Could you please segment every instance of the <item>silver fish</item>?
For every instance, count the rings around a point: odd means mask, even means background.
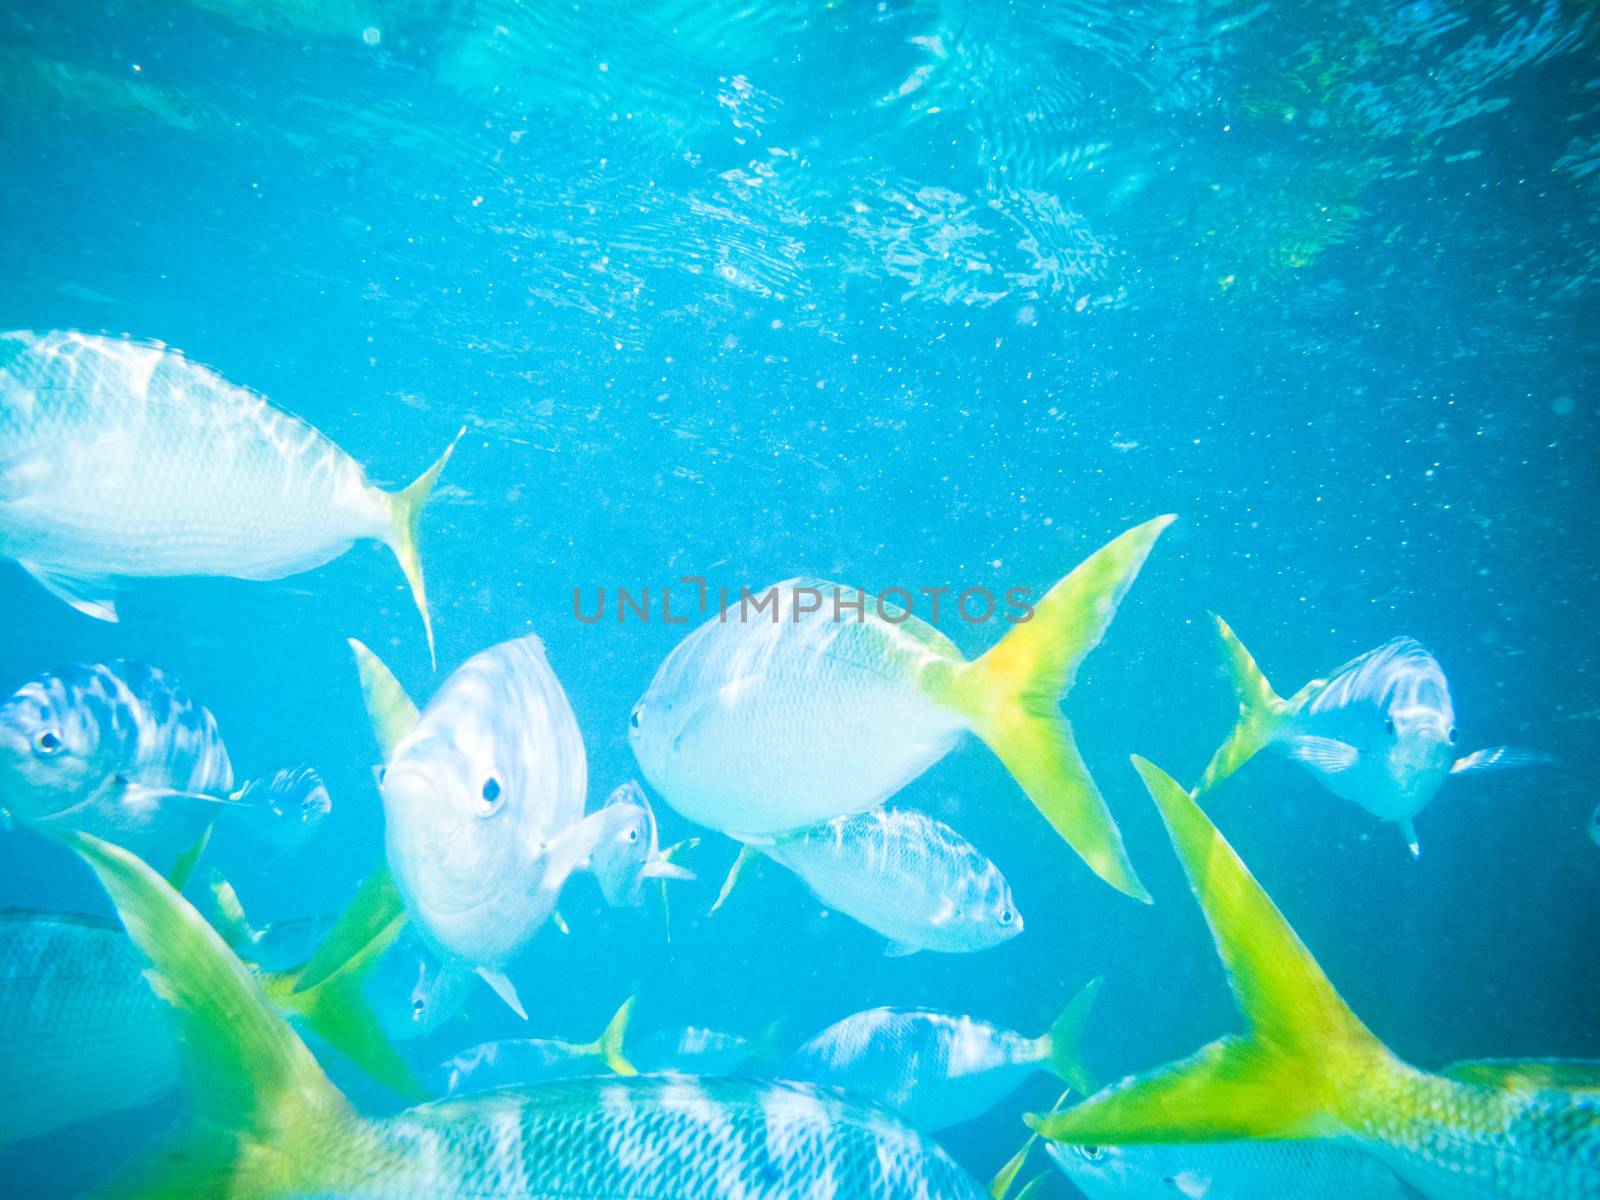
[[[995,946],[1021,933],[1024,925],[1005,878],[990,860],[947,825],[917,810],[885,808],[845,817],[746,846],[724,886],[716,907],[724,902],[743,868],[755,854],[765,855],[794,872],[824,905],[846,914],[889,939],[888,953],[895,957],[923,950],[966,954]]]
[[[1379,1161],[1358,1148],[1336,1142],[1268,1141],[1189,1145],[1112,1147],[1047,1144],[1048,1155],[1089,1200],[1416,1200],[1420,1195]]]
[[[0,912],[0,1081],[0,1147],[105,1114],[138,1108],[177,1088],[179,1065],[169,1013],[144,980],[145,959],[116,923],[88,918],[7,909]]]
[[[586,1044],[551,1038],[505,1039],[479,1044],[442,1062],[429,1079],[434,1090],[442,1096],[454,1097],[562,1079],[611,1073],[628,1077],[638,1073],[624,1051],[624,1041],[634,1002],[632,997],[621,1006],[598,1037]]]
[[[0,806],[19,822],[42,828],[71,827],[116,841],[148,857],[163,859],[191,847],[215,819],[237,820],[280,846],[303,843],[330,809],[329,796],[315,772],[303,767],[236,788],[232,765],[213,715],[160,670],[130,660],[78,665],[31,679],[0,705]]]
[[[1096,980],[1080,992],[1045,1033],[1031,1038],[969,1017],[924,1010],[880,1008],[854,1014],[834,1024],[800,1047],[778,1073],[779,1078],[833,1086],[894,1111],[921,1130],[934,1132],[981,1116],[1039,1071],[1051,1073],[1083,1091],[1088,1089],[1079,1049],[1083,1025],[1099,986]]]
[[[693,881],[694,874],[670,860],[677,847],[661,850],[655,813],[643,791],[636,782],[630,781],[617,787],[607,799],[603,808],[620,810],[612,816],[616,823],[607,837],[596,845],[590,856],[589,867],[610,907],[635,907],[644,903],[648,879]]]
[[[397,1042],[431,1035],[460,1012],[474,985],[474,973],[454,963],[441,961],[408,926],[382,956],[364,990],[386,1037]]]
[[[389,544],[407,577],[432,649],[432,635],[416,538],[419,513],[451,452],[450,448],[409,488],[389,494],[368,483],[360,465],[313,427],[158,343],[58,332],[0,334],[0,553],[15,559],[50,592],[86,615],[115,621],[114,580],[120,577],[215,575],[258,580],[275,579],[319,566],[342,553],[356,540],[370,538]]]
[[[1413,855],[1421,853],[1414,821],[1451,775],[1535,765],[1554,761],[1539,752],[1501,746],[1457,757],[1455,716],[1446,678],[1436,659],[1413,638],[1397,638],[1348,662],[1325,678],[1313,680],[1287,699],[1280,698],[1227,624],[1215,617],[1240,704],[1240,721],[1207,767],[1196,794],[1211,790],[1267,745],[1279,745],[1328,790],[1399,826]]]
[[[81,835],[68,835],[111,895],[181,1023],[192,1120],[173,1142],[135,1166],[125,1183],[164,1195],[229,1195],[267,1200],[312,1196],[333,1200],[557,1200],[574,1196],[737,1197],[754,1200],[981,1200],[983,1193],[943,1150],[889,1113],[810,1086],[681,1077],[578,1079],[425,1104],[379,1119],[356,1113],[218,937],[165,881],[125,851]]]
[[[476,970],[520,1016],[523,1008],[502,968],[518,955],[552,914],[566,880],[628,813],[616,807],[584,817],[587,776],[585,749],[572,709],[537,637],[531,635],[490,647],[458,667],[419,714],[387,668],[364,646],[352,640],[370,715],[386,760],[381,779],[388,865],[418,934],[445,962]]]
[[[717,1076],[738,1074],[753,1066],[770,1065],[774,1057],[778,1026],[773,1027],[758,1039],[699,1026],[686,1026],[681,1028],[657,1030],[641,1038],[628,1049],[628,1059],[644,1074],[671,1073],[702,1076]]]

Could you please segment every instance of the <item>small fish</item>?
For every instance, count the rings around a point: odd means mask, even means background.
[[[525,1011],[503,969],[552,915],[565,881],[630,814],[620,805],[584,817],[587,772],[584,744],[573,711],[536,635],[501,643],[472,657],[451,675],[420,714],[384,665],[362,643],[351,641],[374,730],[386,760],[381,775],[388,866],[417,932],[445,964],[477,971],[519,1016]]]
[[[477,1045],[443,1062],[429,1079],[434,1091],[445,1097],[457,1097],[499,1089],[611,1072],[624,1077],[639,1073],[624,1052],[624,1042],[635,999],[625,1001],[598,1037],[589,1043],[575,1043],[559,1039],[505,1039]]]
[[[1047,1145],[1048,1155],[1089,1200],[1415,1200],[1420,1195],[1378,1160],[1360,1150],[1333,1143],[1275,1142],[1226,1142],[1208,1145],[1115,1147]]]
[[[1240,721],[1208,765],[1196,794],[1208,792],[1267,745],[1279,745],[1333,793],[1358,804],[1379,819],[1398,824],[1414,857],[1421,852],[1413,820],[1432,800],[1450,775],[1550,763],[1549,755],[1502,746],[1455,757],[1456,723],[1446,678],[1436,659],[1414,639],[1400,637],[1349,661],[1326,678],[1311,681],[1287,700],[1279,697],[1228,625],[1216,616],[1219,635],[1239,699]]]
[[[968,1017],[923,1010],[880,1008],[848,1016],[803,1045],[778,1072],[779,1078],[833,1086],[894,1111],[916,1127],[930,1133],[976,1118],[991,1109],[1035,1073],[1050,1072],[1080,1090],[1087,1090],[1086,1074],[1080,1060],[1080,1034],[1101,982],[1095,979],[1080,992],[1044,1034],[1030,1038]]]
[[[1131,529],[1091,556],[1034,605],[985,656],[968,663],[948,638],[910,613],[852,589],[820,581],[789,580],[755,597],[765,608],[740,603],[700,625],[669,654],[630,716],[630,742],[648,782],[683,816],[747,842],[875,808],[947,754],[967,732],[976,733],[996,753],[1035,805],[1096,873],[1123,892],[1148,901],[1123,850],[1121,837],[1074,744],[1058,705],[1084,656],[1096,646],[1170,516]]]
[[[758,853],[773,859],[796,874],[826,907],[845,913],[889,939],[888,955],[901,956],[924,950],[948,953],[969,953],[991,948],[1021,933],[1024,925],[1005,879],[993,863],[947,825],[917,810],[882,808],[778,836],[768,843],[747,845],[733,867],[716,904],[720,908],[747,862]]]
[[[1077,1145],[1182,1144],[1241,1140],[1320,1140],[1355,1148],[1374,1156],[1429,1200],[1586,1200],[1600,1194],[1600,1089],[1557,1086],[1516,1063],[1491,1076],[1430,1074],[1397,1059],[1352,1013],[1272,902],[1193,798],[1160,769],[1137,757],[1133,761],[1155,801],[1208,922],[1247,1031],[1217,1040],[1185,1059],[1125,1080],[1062,1112],[1028,1117],[1028,1124],[1048,1139]]]
[[[390,545],[410,585],[432,652],[433,638],[417,545],[417,525],[424,504],[453,449],[454,442],[415,483],[394,494],[368,484],[361,466],[318,430],[160,344],[66,332],[0,334],[0,554],[14,558],[48,590],[83,614],[115,621],[115,578],[208,575],[260,580],[279,578],[323,565],[365,537]]]
[[[891,1115],[824,1089],[747,1080],[656,1077],[574,1079],[419,1105],[387,1117],[363,1117],[338,1091],[243,967],[188,903],[154,872],[122,849],[80,834],[62,833],[105,885],[180,1025],[183,1076],[191,1104],[189,1124],[111,1183],[107,1194],[250,1197],[254,1199],[472,1196],[479,1200],[518,1200],[562,1196],[738,1197],[756,1200],[982,1200],[983,1192],[937,1145]]]
[[[16,910],[0,911],[0,1092],[0,1148],[104,1114],[129,1110],[148,1104],[179,1086],[179,1064],[169,1014],[143,978],[145,959],[116,923],[91,918]]]
[[[668,1072],[695,1076],[719,1076],[740,1074],[753,1065],[771,1064],[776,1057],[776,1041],[781,1028],[781,1021],[755,1039],[736,1034],[698,1026],[657,1030],[638,1040],[628,1051],[628,1058],[642,1073],[651,1074]]]
[[[594,847],[589,865],[608,905],[614,908],[639,906],[644,903],[647,881],[651,879],[693,881],[694,873],[670,861],[676,846],[664,851],[660,848],[656,820],[650,803],[637,783],[630,781],[614,789],[603,807],[622,810],[616,815],[618,823],[609,836]]]
[[[332,806],[318,774],[308,768],[280,771],[270,779],[235,788],[234,770],[212,714],[161,671],[141,663],[122,660],[99,664],[79,664],[31,679],[0,705],[0,806],[19,822],[42,828],[67,826],[113,840],[148,857],[164,860],[193,845],[215,819],[236,820],[279,846],[296,846],[311,835]]]
[[[365,991],[386,1037],[393,1041],[404,1041],[431,1035],[461,1011],[475,983],[475,973],[455,963],[441,961],[407,925],[377,963]]]

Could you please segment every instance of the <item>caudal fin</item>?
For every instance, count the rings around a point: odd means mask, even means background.
[[[1085,985],[1055,1020],[1044,1036],[1050,1068],[1060,1079],[1085,1097],[1095,1091],[1096,1087],[1082,1061],[1082,1033],[1104,979],[1096,978]]]
[[[1277,695],[1249,652],[1221,617],[1212,613],[1239,704],[1238,721],[1229,737],[1214,754],[1195,793],[1202,794],[1229,776],[1267,745],[1287,714],[1289,705]]]
[[[1162,770],[1137,757],[1133,761],[1157,805],[1210,926],[1231,987],[1249,1028],[1245,1035],[1220,1038],[1187,1059],[1117,1084],[1065,1112],[1028,1118],[1031,1125],[1047,1138],[1082,1144],[1177,1143],[1255,1138],[1310,1138],[1337,1135],[1359,1107],[1365,1087],[1381,1086],[1384,1074],[1403,1069],[1348,1008],[1278,910],[1195,801]]]
[[[424,505],[465,430],[464,426],[435,462],[412,483],[401,491],[389,494],[391,529],[389,543],[409,584],[417,608],[424,623],[431,660],[436,664],[433,634],[418,546],[418,526]]]
[[[109,1189],[109,1194],[170,1198],[229,1195],[272,1196],[320,1192],[344,1130],[354,1140],[360,1121],[247,969],[195,909],[150,868],[127,851],[85,834],[65,831],[57,835],[82,856],[106,888],[132,940],[153,965],[147,975],[156,991],[174,1009],[191,1118],[186,1130],[126,1168]]]
[[[629,997],[619,1008],[594,1044],[594,1048],[614,1073],[625,1076],[637,1075],[638,1071],[626,1057],[624,1050],[624,1043],[636,997]]]
[[[1018,624],[997,645],[958,673],[952,703],[1007,767],[1033,803],[1097,875],[1121,891],[1149,903],[1150,898],[1128,860],[1120,834],[1073,741],[1071,728],[1058,707],[1084,657],[1100,642],[1118,606],[1163,530],[1176,518],[1168,514],[1126,531],[1086,560],[1035,604],[1031,619]]]

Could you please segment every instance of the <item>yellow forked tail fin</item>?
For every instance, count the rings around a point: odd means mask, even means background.
[[[1354,1083],[1401,1067],[1348,1008],[1294,932],[1224,838],[1190,796],[1162,770],[1137,757],[1133,760],[1162,816],[1209,925],[1249,1032],[1213,1042],[1187,1059],[1107,1088],[1086,1102],[1060,1113],[1030,1117],[1030,1125],[1049,1138],[1083,1144],[1175,1143],[1256,1138],[1311,1138],[1339,1133]]]
[[[619,1008],[593,1045],[593,1049],[603,1057],[609,1069],[618,1075],[631,1076],[639,1072],[625,1056],[624,1044],[636,997],[629,997]]]
[[[418,546],[418,526],[424,505],[465,430],[464,426],[435,462],[412,483],[400,491],[389,494],[391,529],[389,542],[410,587],[416,606],[423,621],[431,660],[436,665],[433,634]]]
[[[166,1145],[139,1159],[107,1187],[106,1194],[172,1199],[200,1196],[273,1196],[323,1191],[318,1174],[331,1153],[341,1149],[341,1132],[354,1137],[359,1120],[249,972],[202,917],[156,873],[127,851],[79,832],[57,835],[82,856],[106,888],[131,938],[152,965],[147,974],[156,992],[173,1007],[180,1037],[181,1058],[192,1115],[188,1129]],[[313,1144],[319,1153],[304,1153]]]
[[[1249,652],[1221,617],[1212,614],[1239,703],[1238,721],[1229,737],[1213,756],[1195,793],[1202,794],[1231,775],[1268,744],[1288,711],[1290,705],[1277,695]]]
[[[997,645],[958,673],[954,705],[1006,766],[1032,802],[1097,875],[1124,893],[1147,902],[1150,898],[1127,859],[1120,834],[1080,754],[1058,704],[1072,685],[1080,662],[1100,642],[1118,606],[1163,530],[1176,518],[1168,514],[1130,529],[1089,557],[1034,605],[1032,618],[1015,626]]]

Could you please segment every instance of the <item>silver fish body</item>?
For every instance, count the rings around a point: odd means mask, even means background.
[[[745,1036],[697,1026],[689,1026],[676,1029],[657,1030],[641,1038],[628,1048],[628,1058],[642,1073],[676,1073],[707,1076],[732,1075],[761,1060],[765,1052],[765,1048]]]
[[[389,757],[382,780],[388,863],[419,934],[440,957],[496,968],[516,956],[552,912],[562,884],[593,847],[580,831],[587,785],[586,754],[575,716],[538,638],[531,635],[491,647],[468,660],[448,678]]]
[[[608,905],[612,907],[637,907],[645,903],[649,880],[693,880],[693,873],[669,861],[674,848],[663,852],[659,843],[659,832],[653,808],[637,782],[629,781],[613,790],[602,808],[604,830],[590,854],[588,865],[597,882]]]
[[[1261,1141],[1169,1146],[1098,1147],[1047,1143],[1046,1149],[1058,1167],[1089,1200],[1415,1200],[1419,1195],[1379,1160],[1357,1147],[1340,1142]]]
[[[441,1096],[456,1097],[556,1080],[610,1073],[605,1058],[596,1046],[586,1046],[558,1039],[528,1038],[499,1040],[474,1046],[446,1060],[430,1077],[430,1086]]]
[[[0,912],[0,1081],[0,1147],[105,1114],[138,1108],[177,1088],[179,1080],[177,1051],[166,1005],[152,992],[143,974],[147,962],[117,924],[87,918],[13,910]]]
[[[35,677],[0,704],[0,806],[18,821],[44,828],[74,828],[124,845],[144,856],[161,859],[189,848],[214,819],[240,819],[257,833],[287,845],[303,841],[328,812],[327,793],[314,771],[289,771],[234,794],[233,766],[212,714],[162,671],[138,662],[120,661],[79,665]]]
[[[796,874],[825,905],[847,914],[889,939],[891,953],[900,954],[921,950],[964,954],[991,948],[1021,933],[1024,923],[999,868],[949,826],[917,810],[884,808],[839,818],[817,826],[779,836],[759,850]]]
[[[877,1008],[846,1017],[801,1046],[778,1073],[779,1077],[835,1087],[896,1112],[915,1127],[932,1132],[976,1117],[992,1108],[1036,1072],[1050,1070],[1051,1047],[1047,1038],[1029,1038],[970,1018],[923,1010]]]

